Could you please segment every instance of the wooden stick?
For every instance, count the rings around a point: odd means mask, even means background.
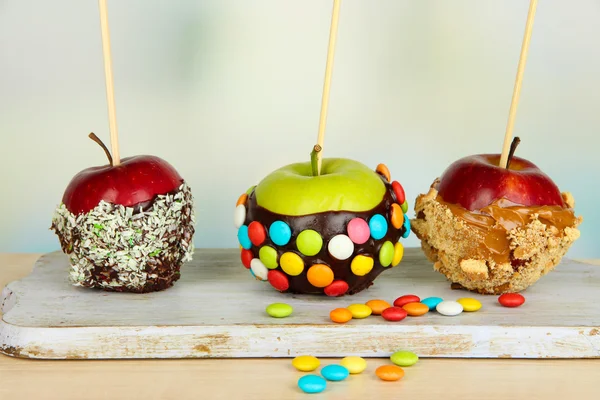
[[[528,14],[526,25],[517,72],[509,114],[503,145],[503,149],[500,160],[499,166],[506,168],[510,149],[512,136],[516,115],[516,111],[519,99],[522,83],[527,57],[529,45],[532,33],[533,25],[537,4],[537,0],[530,0],[530,4]]]
[[[117,167],[120,163],[118,136],[118,132],[116,118],[116,110],[114,94],[114,88],[112,68],[111,52],[107,5],[106,0],[98,0],[99,4],[101,30],[105,75],[105,80],[108,109],[110,138],[112,153],[113,165]]]
[[[329,42],[328,49],[324,84],[323,89],[321,109],[319,125],[317,145],[322,149],[324,144],[324,139],[327,116],[330,89],[333,64],[336,42],[338,24],[340,7],[340,0],[334,0],[333,5],[333,10],[331,22]],[[317,153],[317,174],[320,176],[322,160],[322,150]]]

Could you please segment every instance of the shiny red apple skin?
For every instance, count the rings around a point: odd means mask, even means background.
[[[182,184],[183,180],[176,170],[170,164],[158,157],[149,155],[140,155],[121,159],[120,165],[116,166],[107,165],[88,168],[75,175],[65,190],[62,201],[70,212],[76,215],[90,211],[99,204],[101,200],[109,203],[130,206],[151,200],[157,195],[167,193],[176,189]]]
[[[534,164],[527,160],[517,157],[513,157],[508,169],[499,167],[500,154],[479,154],[465,157],[454,162],[444,171],[437,186],[438,193],[446,203],[458,204],[470,211],[478,210],[501,198],[505,198],[514,203],[529,207],[546,205],[565,207],[560,190],[554,182]]]

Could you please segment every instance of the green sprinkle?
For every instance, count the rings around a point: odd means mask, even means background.
[[[95,229],[99,230],[103,230],[104,229],[103,225],[95,223],[94,225],[93,225]]]
[[[152,252],[148,255],[151,257],[154,257],[158,255],[159,253],[160,255],[161,250],[156,250]]]
[[[134,243],[133,238],[130,238],[129,240],[129,244],[130,246],[134,246]]]

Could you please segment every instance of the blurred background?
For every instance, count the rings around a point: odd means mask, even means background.
[[[332,5],[332,1],[222,0],[129,0],[108,2],[121,155],[154,154],[172,163],[192,187],[197,205],[197,233],[194,240],[198,247],[238,247],[232,214],[238,196],[273,170],[291,162],[306,161],[316,140]],[[501,151],[502,143],[529,2],[525,0],[420,0],[342,0],[324,156],[354,158],[373,168],[384,161],[406,190],[412,218],[414,201],[452,161],[470,154]],[[60,249],[58,240],[49,229],[51,216],[71,178],[82,169],[107,163],[103,151],[86,136],[92,130],[108,144],[109,138],[97,1],[0,0],[0,188],[0,252],[46,252]],[[567,255],[573,258],[600,258],[600,214],[597,209],[600,181],[599,147],[600,143],[600,4],[597,0],[546,0],[539,2],[515,129],[522,141],[516,154],[532,161],[575,197],[577,215],[583,215],[582,235]],[[413,234],[404,245],[420,246]]]

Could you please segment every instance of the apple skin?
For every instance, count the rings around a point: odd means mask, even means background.
[[[322,161],[321,175],[313,176],[310,162],[296,163],[285,166],[276,170],[263,179],[255,188],[258,204],[274,213],[293,216],[304,215],[335,211],[364,211],[372,209],[380,203],[386,191],[386,187],[378,175],[362,163],[350,159],[336,158],[329,158]]]
[[[102,199],[109,203],[122,205],[128,207],[152,200],[156,195],[168,193],[178,188],[184,180],[171,165],[159,157],[148,155],[140,155],[121,159],[120,165],[116,166],[107,165],[88,168],[80,172],[72,178],[64,193],[62,201],[70,212],[76,215],[88,212],[98,205]]]
[[[529,207],[533,206],[552,205],[565,207],[560,190],[554,182],[534,164],[527,160],[517,157],[513,157],[508,169],[499,167],[500,154],[479,154],[465,157],[454,162],[442,174],[436,188],[445,202],[453,204],[458,204],[470,211],[478,210],[490,204],[499,199],[504,198],[514,203]]]

